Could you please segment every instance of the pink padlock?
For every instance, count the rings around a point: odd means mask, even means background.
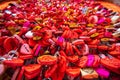
[[[96,71],[99,75],[100,76],[106,78],[108,78],[110,76],[110,72],[104,68],[102,67],[94,69],[96,70]]]
[[[32,51],[29,45],[23,41],[23,40],[20,36],[16,35],[13,36],[18,39],[18,40],[22,45],[20,49],[20,53],[23,54],[32,54]]]
[[[34,56],[38,56],[38,55],[40,51],[41,47],[39,44],[36,44],[34,48],[33,47]]]
[[[102,18],[98,20],[97,24],[102,24],[105,20],[106,19]]]
[[[105,32],[104,36],[107,37],[111,38],[112,37],[112,33],[110,32]]]
[[[88,67],[92,67],[92,66],[94,62],[94,58],[95,60],[94,55],[88,55],[88,59],[87,64]]]
[[[32,54],[32,52],[28,44],[24,43],[21,47],[20,49],[20,53],[25,54]]]

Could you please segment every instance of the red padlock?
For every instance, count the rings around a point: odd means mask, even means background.
[[[102,45],[101,45],[97,47],[99,48],[97,49],[102,50],[108,50],[108,46]]]
[[[53,75],[54,73],[55,72],[57,68],[57,64],[53,64],[53,65],[49,67],[45,73],[45,77],[47,78],[51,77],[52,73]]]
[[[17,80],[21,80],[23,76],[24,72],[24,66],[22,66],[18,76],[17,79]]]
[[[94,59],[95,58],[93,63],[92,66],[93,67],[98,67],[100,63],[100,57],[98,55],[94,55]]]
[[[11,79],[12,80],[16,80],[17,77],[20,71],[20,68],[17,68],[14,73]]]
[[[6,60],[3,62],[5,65],[13,67],[19,66],[23,66],[24,60],[18,58],[18,59]]]
[[[61,56],[58,57],[58,66],[56,72],[56,76],[58,80],[62,80],[64,77],[67,66],[67,61],[65,57],[61,55]],[[54,74],[55,76],[55,73]]]
[[[73,44],[73,49],[80,55],[85,55],[89,54],[89,48],[87,44],[83,44],[85,45],[78,45],[78,48],[77,50],[77,46],[76,48]],[[79,49],[79,52],[78,50]]]
[[[118,43],[116,44],[115,45],[115,49],[110,51],[109,50],[109,54],[114,55],[118,55],[116,56],[120,55],[120,44]]]
[[[30,39],[29,38],[28,43],[30,46],[30,47],[34,47],[37,43],[38,42],[32,39]]]
[[[32,59],[33,57],[33,55],[27,54],[29,55],[25,54],[27,55],[23,54],[19,54],[18,58],[19,56],[19,58],[24,60],[28,59]]]
[[[5,39],[3,46],[5,48],[6,52],[9,52],[11,50],[16,50],[18,48],[19,44],[19,42],[17,41],[18,40],[12,37],[9,37]]]
[[[103,66],[118,74],[120,74],[120,60],[113,57],[110,58],[103,55],[102,57],[103,57],[100,61]]]
[[[71,46],[73,47],[73,51],[74,49],[75,51],[78,55],[82,55],[82,54],[79,50],[75,45]]]
[[[84,45],[84,43],[85,45],[84,40],[81,40],[79,39],[72,42],[72,44],[76,46],[77,45]]]

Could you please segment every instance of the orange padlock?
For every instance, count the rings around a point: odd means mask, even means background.
[[[37,72],[38,70],[40,73],[41,67],[41,65],[39,64],[30,64],[26,66],[25,67],[25,73],[29,74],[33,74]]]
[[[41,71],[41,65],[39,64],[30,64],[24,67],[25,72],[24,73],[26,78],[29,79],[35,78],[37,75],[38,77],[38,75]]]
[[[36,77],[40,74],[40,71],[38,71],[32,74],[30,74],[24,73],[24,74],[27,79],[32,79]]]
[[[84,57],[81,57],[77,64],[78,66],[82,68],[86,67],[88,59],[87,56],[82,56]]]
[[[57,63],[57,57],[50,55],[43,55],[37,58],[37,62],[42,65],[52,65]]]
[[[80,70],[82,69],[75,67],[68,67],[66,70],[66,74],[68,75],[68,79],[72,80],[70,79],[72,78],[73,79],[78,76],[80,75]]]
[[[78,61],[79,58],[78,55],[74,55],[72,56],[67,56],[67,60],[70,62],[74,63],[74,62]]]

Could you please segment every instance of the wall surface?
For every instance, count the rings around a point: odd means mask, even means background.
[[[96,0],[99,1],[105,1],[110,2],[116,4],[120,6],[120,0]]]
[[[113,3],[118,4],[120,7],[120,0],[113,0]]]

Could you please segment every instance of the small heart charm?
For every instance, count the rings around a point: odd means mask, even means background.
[[[22,45],[20,49],[20,53],[25,54],[32,54],[32,52],[28,44],[26,44],[26,43]]]
[[[29,31],[24,35],[28,38],[33,38],[33,33],[30,31]]]

